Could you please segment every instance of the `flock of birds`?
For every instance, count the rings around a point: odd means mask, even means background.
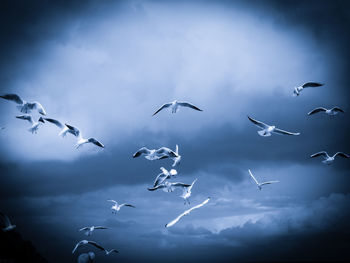
[[[30,122],[31,126],[28,130],[32,133],[36,133],[41,125],[47,122],[54,124],[60,129],[59,136],[65,137],[69,133],[77,138],[76,149],[87,143],[91,143],[102,148],[106,147],[101,142],[92,137],[88,138],[83,137],[81,131],[77,128],[69,124],[61,122],[55,119],[46,117],[46,112],[43,106],[37,101],[29,102],[25,101],[19,96],[15,94],[4,94],[0,98],[15,102],[19,111],[24,114],[15,117]],[[178,173],[176,169],[172,169],[169,171],[163,167],[160,167],[161,172],[156,177],[152,187],[148,188],[149,191],[155,191],[161,189],[166,192],[172,192],[176,189],[182,189],[182,194],[179,196],[184,199],[184,204],[190,205],[189,199],[197,179],[194,180],[190,185],[182,182],[171,182],[172,178],[176,177]],[[180,164],[181,158],[177,144],[174,151],[167,147],[162,147],[158,149],[149,149],[145,147],[141,148],[133,154],[133,159],[142,156],[151,161],[166,159],[172,160],[172,167],[176,167]],[[301,133],[293,132],[280,129],[273,125],[269,125],[265,123],[248,116],[249,120],[261,130],[256,131],[260,136],[267,137],[273,134],[298,136]],[[169,107],[172,113],[176,113],[180,107],[185,107],[199,111],[203,111],[191,103],[176,101],[163,104],[152,116]],[[91,245],[105,252],[106,255],[119,252],[115,249],[108,250],[94,241],[84,239],[78,242],[72,251],[73,255],[79,247],[86,245]],[[210,196],[202,202],[188,209],[165,225],[166,228],[171,227],[177,223],[182,217],[205,205],[210,201]],[[338,152],[330,157],[327,152],[322,151],[309,156],[312,158],[320,156],[324,158],[323,163],[327,164],[331,164],[337,156],[348,158],[350,156],[342,152]],[[314,109],[307,114],[310,115],[323,112],[330,116],[333,116],[339,113],[345,113],[342,109],[336,106],[330,109],[319,107]],[[323,83],[313,82],[308,82],[298,87],[294,87],[293,96],[299,96],[302,90],[306,88],[323,86]],[[0,217],[3,226],[2,231],[12,231],[16,226],[12,224],[6,215],[0,213]],[[118,204],[115,200],[110,199],[106,201],[114,203],[111,209],[113,214],[119,212],[122,207],[128,207],[135,208],[135,206],[127,203]],[[107,227],[101,226],[87,226],[78,230],[83,231],[87,236],[91,236],[94,231],[107,229]],[[255,177],[249,168],[248,172],[253,181],[257,186],[260,191],[263,186],[280,182],[275,180],[273,181],[259,182]],[[92,262],[95,258],[95,254],[92,252],[80,254],[77,262]],[[35,111],[39,113],[39,117],[35,119],[31,114]]]

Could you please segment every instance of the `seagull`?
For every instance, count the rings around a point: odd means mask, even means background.
[[[0,98],[1,98],[12,101],[18,104],[20,104],[16,107],[23,113],[29,113],[33,110],[37,110],[40,114],[45,115],[46,115],[46,113],[43,107],[40,103],[36,101],[30,102],[26,102],[26,101],[22,99],[16,94],[4,94],[6,95],[1,95]]]
[[[88,143],[92,143],[102,148],[105,148],[105,146],[100,142],[94,138],[92,138],[86,139],[82,137],[82,134],[79,129],[70,125],[66,124],[64,125],[67,126],[69,130],[68,132],[69,132],[76,136],[77,138],[77,145],[76,143],[75,147],[78,148],[84,144]]]
[[[313,82],[307,82],[302,85],[298,87],[295,87],[293,92],[293,96],[295,97],[300,95],[300,93],[304,88],[313,87],[317,87],[325,85],[323,83]]]
[[[44,118],[44,120],[54,124],[55,125],[62,130],[60,131],[59,136],[65,137],[67,133],[70,133],[74,135],[75,137],[76,135],[75,131],[72,130],[67,127],[66,125],[55,119],[49,118]]]
[[[93,262],[95,258],[95,254],[92,252],[87,252],[89,253],[84,253],[79,256],[78,259],[78,263],[89,263]]]
[[[16,228],[16,225],[13,225],[10,221],[10,220],[7,215],[4,214],[0,212],[0,216],[2,220],[3,226],[2,225],[2,230],[3,232],[7,232],[12,230]]]
[[[338,152],[333,155],[334,156],[329,156],[327,152],[326,151],[322,151],[311,155],[310,158],[312,158],[321,156],[325,159],[321,162],[328,165],[332,164],[335,159],[336,156],[340,156],[344,158],[350,158],[350,156],[342,152]]]
[[[264,123],[260,121],[254,119],[248,116],[247,116],[249,120],[253,123],[258,127],[262,129],[263,130],[257,131],[260,136],[266,137],[271,136],[271,133],[274,133],[282,135],[298,135],[301,133],[296,133],[290,132],[276,128],[275,126],[271,126]]]
[[[253,179],[254,181],[257,185],[259,190],[261,190],[263,185],[271,184],[273,183],[277,183],[280,181],[268,181],[261,183],[259,183],[253,175],[249,169],[248,171],[250,175]]]
[[[107,200],[108,201],[112,202],[115,204],[111,207],[112,213],[115,213],[121,209],[121,207],[125,206],[130,207],[131,207],[135,208],[136,207],[130,204],[125,203],[118,205],[118,202],[114,200],[109,200],[111,199]]]
[[[107,229],[106,227],[98,226],[92,226],[88,227],[85,227],[78,230],[81,231],[85,231],[85,234],[88,236],[90,236],[95,229]]]
[[[140,148],[137,152],[133,154],[133,158],[136,158],[142,155],[145,155],[145,158],[149,160],[158,160],[168,158],[173,158],[174,160],[173,166],[177,165],[181,159],[181,158],[176,151],[178,151],[178,146],[176,146],[176,150],[177,149],[175,152],[172,150],[166,147],[162,147],[158,149],[151,149],[151,150],[145,147]]]
[[[198,179],[195,179],[190,186],[186,187],[183,187],[183,192],[181,196],[179,197],[182,197],[184,200],[184,204],[188,203],[189,205],[190,203],[191,202],[187,199],[191,196],[191,190],[193,186],[197,180]]]
[[[105,249],[97,243],[93,241],[83,240],[82,240],[78,242],[74,248],[72,252],[73,255],[74,253],[78,247],[83,245],[90,244],[101,250],[105,251]]]
[[[202,111],[202,110],[190,103],[186,102],[180,102],[176,100],[172,101],[173,102],[163,104],[152,116],[156,115],[157,113],[166,108],[171,107],[172,111],[172,113],[176,113],[179,109],[179,106],[192,108],[193,109],[198,111]]]
[[[336,106],[330,109],[327,109],[323,107],[318,107],[309,112],[308,115],[310,115],[320,112],[325,112],[327,115],[332,116],[333,116],[339,113],[339,112],[344,113],[344,111],[340,108]]]
[[[118,250],[114,249],[109,250],[111,251],[105,250],[107,256],[108,255],[112,253],[112,252],[119,253]]]
[[[165,225],[165,227],[170,227],[177,223],[183,216],[188,215],[191,211],[201,207],[209,202],[210,198],[209,196],[205,201],[200,204],[193,207],[187,210],[181,214],[176,218],[170,222]]]
[[[163,167],[162,167],[159,169],[163,172],[156,177],[154,184],[154,187],[161,184],[166,180],[171,178],[171,176],[173,176],[177,175],[177,171],[175,169],[171,169],[170,171],[167,170]]]
[[[182,183],[180,182],[171,182],[165,181],[165,182],[156,186],[152,188],[148,188],[149,191],[154,191],[159,189],[163,189],[164,192],[172,192],[174,191],[176,187],[189,187],[192,185]]]
[[[16,118],[29,121],[32,125],[28,130],[29,131],[33,134],[35,133],[36,134],[39,128],[40,124],[45,123],[44,119],[41,117],[39,117],[38,121],[34,121],[32,116],[28,115],[19,115],[21,116],[16,116]]]

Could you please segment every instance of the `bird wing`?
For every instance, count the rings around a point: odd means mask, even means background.
[[[62,129],[63,127],[64,129],[64,124],[63,124],[57,120],[55,119],[49,118],[45,118],[43,119],[54,124],[58,127]]]
[[[16,118],[29,121],[32,125],[34,122],[32,116],[28,115],[18,115],[20,116],[16,116]]]
[[[319,157],[317,156],[322,156],[326,158],[328,157],[328,156],[327,152],[323,151],[319,152],[318,152],[311,155],[310,158]]]
[[[332,157],[335,157],[339,155],[340,156],[346,158],[350,158],[350,156],[342,152],[338,152]]]
[[[314,109],[307,114],[310,115],[323,111],[324,111],[328,110],[323,107],[318,107]]]
[[[250,168],[248,171],[250,175],[253,179],[256,184],[259,185],[259,183],[253,175],[250,170]]]
[[[268,181],[261,183],[260,186],[268,184],[278,183],[280,181]]]
[[[188,189],[188,191],[192,191],[191,190],[193,186],[197,180],[197,177],[192,183]]]
[[[105,251],[105,249],[97,243],[94,241],[88,241],[88,243],[92,245],[101,250]]]
[[[165,175],[162,173],[160,173],[156,178],[154,182],[154,187],[156,187],[158,185],[162,184],[165,180],[169,178],[169,177]]]
[[[37,109],[40,114],[45,115],[46,115],[46,113],[42,105],[38,102],[35,101],[27,104],[28,108],[32,110],[33,109]]]
[[[202,110],[190,103],[186,102],[178,102],[178,105],[185,107],[188,107],[194,109],[198,111],[202,111]]]
[[[85,231],[91,229],[88,227],[84,227],[80,229],[78,230],[80,231]]]
[[[170,149],[166,147],[162,147],[156,150],[157,155],[158,154],[163,154],[161,155],[165,154],[171,157],[178,157],[178,156],[175,152]]]
[[[98,229],[109,229],[106,227],[100,226],[96,226],[93,228]]]
[[[186,213],[190,213],[191,211],[199,208],[203,206],[209,202],[210,198],[209,196],[207,199],[200,204],[197,205],[185,211]]]
[[[106,200],[112,202],[116,204],[117,204],[117,201],[110,199]]]
[[[105,148],[105,146],[100,142],[94,138],[89,138],[88,141],[89,142],[94,144],[102,148]]]
[[[313,87],[317,87],[325,85],[323,83],[315,82],[307,82],[303,84],[302,87],[304,88]]]
[[[171,184],[171,186],[178,187],[190,187],[191,185],[190,184],[186,184],[181,182],[174,182],[169,184]]]
[[[165,227],[170,227],[177,223],[185,214],[186,216],[186,211],[184,212],[177,217],[173,220],[166,224]]]
[[[80,137],[81,135],[81,133],[79,129],[68,124],[64,124],[68,127],[69,130],[68,131],[72,134],[77,137]]]
[[[133,158],[135,158],[141,156],[143,154],[150,154],[151,151],[147,148],[145,147],[141,147],[143,148],[140,148],[137,152],[133,154]]]
[[[6,95],[1,95],[0,97],[4,99],[12,101],[18,104],[24,104],[24,101],[16,94],[4,94]]]
[[[301,133],[295,133],[286,131],[281,129],[276,128],[272,131],[275,133],[285,135],[298,135]]]
[[[270,126],[260,121],[254,119],[249,116],[247,116],[249,120],[257,126],[264,129],[269,127]]]
[[[165,108],[167,108],[173,104],[171,103],[165,103],[167,104],[163,104],[152,116],[156,115],[157,113]]]
[[[127,207],[131,207],[135,208],[136,207],[130,204],[124,203],[120,205],[120,207],[127,206]]]
[[[74,248],[72,252],[73,255],[74,253],[78,247],[82,244],[83,241],[79,241]]]
[[[330,110],[344,113],[344,110],[343,110],[337,106],[334,107]]]
[[[150,191],[153,191],[164,188],[167,186],[164,184],[160,184],[152,188],[146,188]]]
[[[106,253],[107,255],[113,252],[118,253],[119,253],[119,251],[115,249],[112,249],[109,251],[106,250]]]

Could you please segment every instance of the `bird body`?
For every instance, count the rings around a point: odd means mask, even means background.
[[[191,195],[191,191],[193,186],[197,180],[198,179],[195,179],[190,186],[187,187],[183,187],[183,192],[181,196],[179,197],[181,197],[184,199],[185,205],[186,203],[190,204],[189,198]]]
[[[37,110],[41,115],[46,115],[46,112],[43,107],[39,102],[35,101],[31,102],[27,102],[21,98],[21,97],[16,94],[4,94],[6,95],[1,95],[0,98],[2,98],[6,100],[12,101],[18,104],[17,107],[21,113],[29,113],[33,110]]]
[[[173,101],[168,103],[163,104],[153,115],[153,116],[155,115],[162,110],[166,108],[171,108],[172,113],[176,113],[179,109],[179,107],[188,107],[198,111],[202,111],[202,110],[190,103],[186,102],[180,102],[176,100]]]
[[[301,91],[305,88],[312,87],[317,87],[325,85],[323,83],[313,82],[307,82],[302,85],[294,88],[293,95],[294,97],[299,96]]]
[[[28,129],[28,131],[29,131],[34,134],[34,133],[36,134],[39,128],[42,123],[45,123],[44,119],[41,117],[39,117],[38,121],[34,121],[33,117],[29,115],[18,115],[20,116],[16,116],[16,118],[24,120],[26,120],[32,124],[31,128]]]
[[[277,183],[280,181],[268,181],[260,183],[258,182],[256,178],[255,178],[250,170],[250,168],[248,171],[250,175],[256,184],[259,190],[261,190],[263,185],[271,184],[273,183]]]
[[[313,158],[321,156],[325,159],[321,162],[327,165],[329,165],[333,163],[335,159],[336,156],[339,156],[345,158],[350,158],[350,156],[342,152],[338,152],[333,155],[334,156],[329,156],[327,152],[326,151],[322,151],[311,155],[310,158]]]
[[[207,199],[200,204],[193,207],[185,211],[173,220],[166,224],[165,227],[170,227],[174,225],[184,216],[190,214],[190,212],[203,206],[209,202],[210,198],[209,196]]]
[[[250,121],[262,130],[258,131],[257,131],[259,135],[263,137],[267,137],[272,135],[272,133],[275,133],[281,135],[298,135],[301,133],[297,133],[289,132],[275,127],[277,126],[268,125],[260,121],[254,119],[248,116],[247,116]]]
[[[106,227],[98,226],[92,226],[88,227],[85,227],[78,230],[81,231],[85,231],[85,234],[88,236],[90,236],[95,229],[107,229]]]
[[[333,116],[338,114],[339,112],[344,113],[344,111],[340,108],[337,106],[334,107],[330,109],[327,109],[323,107],[318,107],[314,109],[308,113],[309,116],[319,112],[323,112],[330,116]]]
[[[106,200],[112,202],[115,204],[111,207],[112,213],[114,213],[118,212],[121,208],[121,207],[125,206],[134,208],[136,207],[130,204],[124,203],[119,205],[117,201],[109,199],[110,200]]]

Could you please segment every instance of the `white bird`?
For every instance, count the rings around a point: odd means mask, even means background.
[[[261,183],[259,183],[255,177],[253,175],[250,170],[248,170],[250,175],[253,179],[254,181],[257,185],[259,190],[261,190],[263,185],[271,184],[273,183],[277,183],[280,181],[268,181]]]
[[[271,126],[264,123],[260,121],[254,119],[248,116],[247,116],[249,120],[253,123],[258,127],[262,129],[263,130],[257,131],[260,136],[266,137],[271,136],[271,133],[274,133],[282,135],[298,135],[301,133],[296,133],[290,132],[276,128],[275,126]]]
[[[1,225],[2,231],[7,232],[12,230],[16,228],[16,225],[13,225],[7,215],[4,214],[0,212],[0,216],[2,220],[1,219],[2,223],[2,227]]]
[[[70,125],[66,124],[64,125],[67,126],[69,130],[68,132],[69,132],[76,136],[77,138],[77,142],[75,146],[77,148],[81,147],[84,144],[88,143],[92,143],[102,148],[105,148],[105,146],[100,142],[94,138],[91,137],[91,138],[86,139],[82,137],[82,134],[79,129]]]
[[[0,98],[1,98],[12,101],[18,104],[20,104],[16,107],[23,113],[29,113],[33,110],[37,110],[40,114],[45,115],[46,115],[46,113],[43,107],[40,103],[36,101],[30,102],[26,102],[26,101],[22,99],[16,94],[7,94],[0,96]]]
[[[165,182],[156,186],[152,188],[148,188],[149,191],[154,191],[160,189],[161,189],[165,192],[172,192],[176,189],[174,188],[180,187],[178,188],[190,187],[190,185],[189,184],[185,184],[180,182],[171,182],[165,181]]]
[[[177,153],[170,149],[166,147],[162,147],[158,149],[149,149],[145,147],[141,147],[137,152],[133,154],[133,158],[136,158],[142,155],[144,155],[146,159],[151,160],[158,160],[168,158],[173,158],[174,161],[173,166],[177,165],[181,159],[181,156]],[[176,146],[177,148],[177,152],[178,150],[178,146]]]
[[[188,215],[191,211],[199,208],[208,203],[210,199],[210,197],[208,197],[205,201],[200,204],[193,207],[187,210],[181,214],[176,218],[165,225],[165,227],[170,227],[177,223],[183,216]]]
[[[176,113],[181,105],[183,107],[188,107],[198,111],[202,111],[202,110],[190,103],[186,102],[180,102],[176,100],[172,101],[173,102],[163,104],[153,115],[153,116],[155,115],[162,110],[166,108],[171,107],[172,113]]]
[[[313,82],[307,82],[302,85],[294,88],[293,94],[294,98],[295,96],[299,96],[301,91],[305,88],[312,87],[317,87],[325,85],[323,83]]]
[[[84,253],[79,256],[78,259],[78,263],[91,263],[93,262],[95,258],[95,254],[92,252],[87,252],[89,253]]]
[[[175,152],[177,156],[177,157],[170,158],[175,162],[173,162],[172,167],[175,167],[179,165],[181,161],[181,155],[179,155],[179,148],[177,144],[176,147]]]
[[[332,116],[333,116],[339,113],[339,112],[344,113],[344,111],[340,108],[336,106],[330,109],[327,109],[323,107],[318,107],[309,112],[308,115],[310,115],[320,112],[325,112],[327,115]]]
[[[49,118],[44,118],[44,120],[54,124],[55,125],[62,130],[60,131],[59,136],[65,137],[67,133],[71,133],[72,135],[76,136],[76,132],[74,130],[70,130],[64,123],[62,123],[59,121],[55,119]]]
[[[179,197],[182,197],[184,200],[184,204],[188,203],[189,205],[190,203],[189,198],[191,195],[191,191],[193,186],[197,180],[198,179],[195,179],[190,186],[186,187],[183,187],[183,192],[181,196]]]
[[[110,249],[112,250],[107,251],[109,250],[105,250],[107,256],[108,255],[112,253],[112,252],[119,253],[118,250],[114,249]]]
[[[85,231],[85,234],[88,236],[90,236],[95,229],[107,229],[107,227],[97,226],[92,226],[88,227],[84,227],[78,230],[81,231]]]
[[[130,204],[125,203],[118,205],[118,202],[114,200],[108,199],[110,200],[106,200],[112,202],[115,204],[111,207],[112,213],[115,213],[121,209],[121,207],[125,206],[134,208],[136,207]]]
[[[32,116],[28,115],[19,115],[21,116],[16,116],[16,118],[24,120],[26,120],[32,124],[31,128],[28,129],[28,131],[29,131],[34,134],[34,133],[36,134],[39,128],[42,123],[45,123],[44,119],[41,117],[39,117],[38,121],[34,121]]]
[[[97,243],[93,241],[83,240],[82,240],[78,242],[74,248],[72,252],[73,255],[74,253],[78,247],[84,245],[88,244],[92,245],[101,250],[105,251],[105,249]]]
[[[177,175],[177,171],[174,169],[169,170],[171,171],[166,170],[164,167],[160,167],[160,169],[162,172],[156,178],[154,183],[154,187],[156,187],[158,185],[162,184],[165,180],[169,179],[173,176]]]
[[[336,156],[340,156],[344,158],[350,158],[350,156],[342,152],[338,152],[333,155],[334,156],[329,156],[327,152],[326,151],[322,151],[311,155],[310,158],[312,158],[321,156],[325,159],[321,162],[328,165],[332,164],[335,159]]]

